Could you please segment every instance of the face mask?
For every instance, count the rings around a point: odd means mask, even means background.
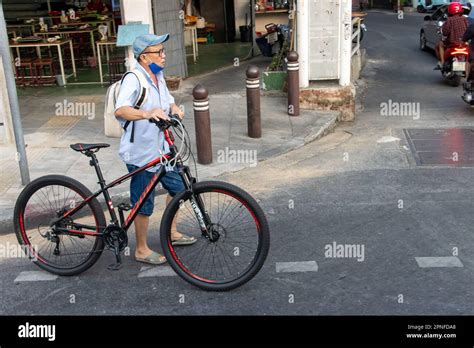
[[[151,63],[150,65],[149,63],[149,67],[153,74],[156,74],[163,70],[164,68],[155,63]]]

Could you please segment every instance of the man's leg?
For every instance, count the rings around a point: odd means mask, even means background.
[[[172,200],[174,196],[185,189],[182,179],[178,173],[173,171],[174,172],[167,172],[161,180],[162,185],[169,193],[166,198],[166,205],[168,205]],[[178,212],[176,212],[175,216],[172,222],[171,231],[171,237],[172,241],[181,240],[175,245],[190,245],[196,242],[197,240],[194,236],[190,236],[184,235],[177,231],[177,226],[176,219],[177,221]]]
[[[149,256],[153,252],[148,246],[147,241],[149,222],[149,216],[138,214],[137,215],[134,221],[136,236],[136,247],[135,256],[140,258],[144,258]]]
[[[441,41],[439,46],[439,50],[440,60],[442,67],[444,64],[444,58],[445,46],[443,42]]]
[[[182,237],[182,234],[177,231],[176,221],[177,219],[178,214],[177,212],[172,222],[171,232],[171,236],[172,240],[176,240]],[[166,205],[168,205],[171,201],[173,197],[172,196],[168,194],[166,197]]]
[[[147,259],[147,263],[151,261],[162,263],[166,261],[165,256],[157,256],[149,247],[147,241],[150,217],[152,215],[154,207],[154,199],[155,195],[153,190],[134,219],[134,223],[136,236],[136,244],[135,257],[139,259]],[[130,185],[130,201],[133,207],[137,202],[152,178],[153,174],[145,171],[133,176]],[[131,165],[127,165],[127,169],[131,172],[137,169],[138,167]]]

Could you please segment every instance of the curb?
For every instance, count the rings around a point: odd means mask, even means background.
[[[271,156],[261,161],[263,162],[285,154],[289,152],[300,148],[311,142],[316,141],[334,130],[339,122],[340,117],[338,115],[334,115],[320,127],[312,127],[309,133],[304,138],[302,143],[277,154],[275,156]],[[7,210],[6,214],[0,217],[0,235],[14,234],[13,217],[14,206]],[[124,201],[128,201],[129,193],[128,189],[120,192],[116,192],[110,196],[114,203],[115,206]],[[235,173],[243,170],[247,168],[242,168],[235,170],[227,170],[222,172],[215,176],[208,176],[205,180],[214,179],[229,173]],[[155,197],[167,194],[166,190],[162,188],[155,190]],[[105,209],[105,203],[103,197],[99,195],[98,199],[104,209]],[[106,210],[106,219],[108,214]]]

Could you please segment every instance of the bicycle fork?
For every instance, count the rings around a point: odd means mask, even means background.
[[[211,220],[205,208],[204,202],[202,200],[200,196],[195,194],[192,185],[196,183],[196,179],[192,176],[190,172],[189,167],[184,166],[180,172],[184,183],[187,190],[191,192],[191,195],[189,199],[192,208],[198,221],[201,231],[202,235],[211,241],[213,241],[212,231],[210,231],[211,224]]]

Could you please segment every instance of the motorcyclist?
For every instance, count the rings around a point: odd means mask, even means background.
[[[444,64],[444,52],[446,48],[452,45],[458,44],[462,42],[462,37],[468,27],[468,22],[467,18],[463,16],[463,8],[461,3],[457,2],[453,2],[448,5],[448,13],[449,17],[443,25],[441,30],[443,39],[438,42],[435,49],[436,55],[439,61],[436,70],[441,70]]]

